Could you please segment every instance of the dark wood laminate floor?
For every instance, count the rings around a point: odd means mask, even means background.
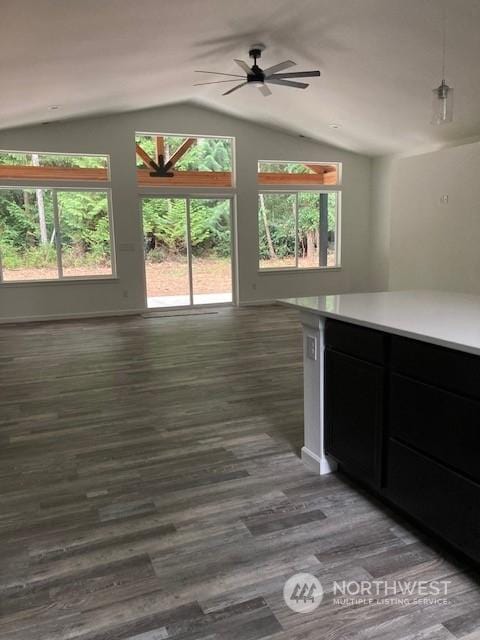
[[[0,327],[0,639],[5,640],[188,640],[318,640],[322,639],[443,640],[480,638],[480,589],[474,576],[419,539],[417,534],[338,475],[320,478],[306,471],[297,456],[302,440],[302,389],[301,334],[296,314],[281,307],[259,307],[184,317],[136,318]],[[386,577],[393,579],[451,580],[448,606],[395,606],[361,605],[343,607],[333,604],[332,581]],[[324,603],[312,614],[293,613],[282,601],[284,579],[301,569],[318,575],[326,592]]]

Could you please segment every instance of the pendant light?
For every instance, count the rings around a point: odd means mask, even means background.
[[[431,123],[435,125],[440,125],[452,122],[453,118],[453,102],[454,90],[445,81],[446,36],[446,9],[444,0],[443,6],[442,43],[442,82],[437,88],[433,89],[432,112],[432,118]]]

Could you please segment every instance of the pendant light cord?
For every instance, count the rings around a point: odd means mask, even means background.
[[[443,0],[442,7],[442,83],[445,83],[445,70],[446,48],[446,0]]]

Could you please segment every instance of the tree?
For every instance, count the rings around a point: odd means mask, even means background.
[[[45,209],[42,189],[36,189],[37,204],[38,208],[38,213],[40,233],[40,241],[42,245],[48,245],[48,238],[46,222],[45,213]],[[40,166],[39,158],[38,154],[32,154],[32,162],[33,166]]]

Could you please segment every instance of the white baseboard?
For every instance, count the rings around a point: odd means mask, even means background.
[[[118,310],[91,312],[64,314],[55,314],[31,316],[24,316],[0,318],[0,324],[12,324],[40,322],[63,320],[70,320],[96,318],[107,317],[114,317],[134,315],[140,315],[146,312],[145,308],[139,308],[141,309]]]
[[[307,468],[319,475],[324,475],[335,472],[337,469],[337,463],[331,458],[326,456],[322,458],[304,446],[301,451],[301,455],[302,461]]]
[[[254,306],[271,305],[276,303],[278,301],[275,299],[264,299],[260,300],[251,300],[241,301],[238,306]]]

